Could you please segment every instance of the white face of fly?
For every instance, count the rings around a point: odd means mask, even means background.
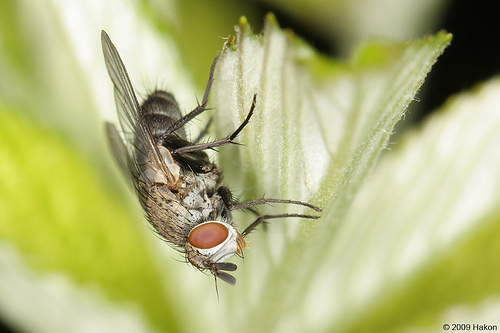
[[[222,271],[234,271],[237,265],[223,262],[233,255],[241,255],[242,251],[246,244],[243,238],[230,223],[218,221],[208,221],[198,225],[191,230],[186,246],[187,252],[187,258],[191,264],[202,270],[208,269],[213,274],[217,277],[230,284],[234,284],[234,277]]]

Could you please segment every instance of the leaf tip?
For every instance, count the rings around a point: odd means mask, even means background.
[[[445,30],[441,30],[436,34],[437,36],[442,38],[448,42],[450,42],[451,41],[453,37],[452,33],[450,33]]]
[[[265,20],[265,24],[268,25],[275,27],[279,27],[279,25],[277,21],[276,17],[273,12],[268,12],[266,15]]]
[[[244,30],[249,28],[248,19],[247,20],[246,16],[241,16],[238,23],[239,27],[243,30]]]

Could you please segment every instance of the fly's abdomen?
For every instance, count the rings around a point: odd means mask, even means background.
[[[165,139],[172,137],[180,137],[184,139],[186,136],[184,128],[177,129],[174,134],[169,132],[170,127],[182,117],[177,102],[172,94],[161,90],[156,90],[147,97],[147,99],[143,102],[139,111],[141,126],[148,128],[149,133],[144,133],[145,137],[140,136],[143,133],[138,133],[134,144],[137,163],[141,171],[150,171],[158,172],[158,170],[150,167],[158,167],[151,154],[155,154],[151,149],[151,145],[147,143],[153,138],[153,145],[158,146],[164,146]],[[165,146],[169,150],[173,147]],[[173,163],[171,156],[169,163]],[[155,176],[153,179],[159,178]]]
[[[179,109],[178,104],[173,95],[167,92],[161,90],[157,90],[148,96],[148,98],[143,103],[141,107],[141,119],[149,128],[155,139],[157,140],[166,134],[168,135],[172,133],[166,133],[172,124],[181,118],[181,113]],[[174,132],[181,138],[186,139],[186,134],[184,128],[179,128]]]
[[[164,147],[170,152],[174,151],[177,149],[189,146],[194,144],[187,139],[185,128],[181,127],[170,133],[170,127],[182,117],[177,103],[173,95],[167,92],[160,90],[156,90],[145,100],[141,106],[140,114],[141,121],[150,129],[155,145]],[[204,173],[216,170],[215,165],[211,163],[207,155],[203,150],[180,154],[170,157],[177,163],[195,172]],[[143,171],[148,160],[148,155],[143,146],[143,142],[147,142],[147,138],[138,137],[136,144],[136,157]]]

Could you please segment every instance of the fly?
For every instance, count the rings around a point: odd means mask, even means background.
[[[127,72],[118,52],[106,32],[102,30],[101,39],[106,67],[114,87],[114,93],[122,137],[113,123],[106,122],[106,129],[111,148],[123,172],[131,179],[138,197],[148,220],[158,235],[173,247],[184,254],[188,262],[201,271],[208,271],[216,277],[231,285],[235,285],[236,279],[227,272],[237,270],[236,264],[224,261],[234,255],[242,256],[246,236],[265,220],[286,217],[295,217],[317,219],[318,216],[294,214],[261,215],[241,233],[237,231],[231,216],[232,211],[245,209],[257,213],[252,207],[269,203],[285,203],[305,206],[319,212],[320,209],[310,204],[298,201],[263,198],[248,202],[241,203],[234,201],[228,188],[222,185],[222,177],[220,169],[210,160],[204,150],[228,144],[234,144],[234,140],[248,123],[256,107],[256,94],[246,118],[239,128],[226,138],[220,140],[204,143],[188,140],[184,127],[187,123],[206,110],[215,67],[218,57],[213,61],[202,102],[194,110],[183,116],[173,95],[165,91],[156,90],[139,104]]]

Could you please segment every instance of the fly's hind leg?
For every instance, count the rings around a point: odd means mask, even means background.
[[[193,152],[213,148],[229,144],[238,144],[233,141],[249,122],[255,108],[256,104],[256,94],[254,94],[252,104],[249,112],[246,118],[236,131],[235,131],[229,136],[223,139],[211,142],[204,143],[187,146],[174,150],[172,154],[179,154]]]
[[[220,55],[217,55],[213,61],[210,69],[209,78],[205,90],[203,98],[202,103],[198,105],[195,109],[173,123],[167,130],[165,136],[169,135],[185,125],[187,123],[206,110],[206,107],[208,103],[208,99],[212,84],[215,67]]]

